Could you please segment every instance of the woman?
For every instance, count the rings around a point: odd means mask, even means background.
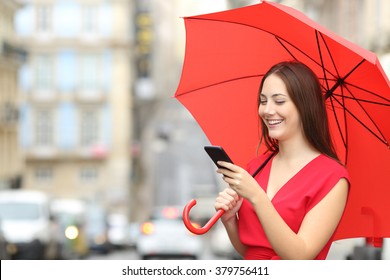
[[[345,208],[349,186],[349,178],[346,169],[340,164],[331,142],[325,106],[322,96],[320,84],[315,74],[304,64],[297,62],[282,62],[272,67],[266,74],[261,82],[258,101],[259,115],[261,119],[263,139],[268,150],[266,154],[251,160],[246,170],[231,163],[218,162],[223,167],[217,170],[229,186],[216,199],[215,208],[226,210],[221,219],[234,247],[245,259],[326,259],[334,234]],[[252,177],[261,164],[269,158],[269,160],[260,172]]]

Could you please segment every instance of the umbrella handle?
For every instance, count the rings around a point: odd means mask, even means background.
[[[195,234],[200,235],[204,234],[210,230],[211,228],[224,213],[225,212],[223,209],[219,209],[213,217],[201,228],[196,228],[191,222],[189,216],[190,211],[192,207],[196,204],[196,201],[197,200],[193,199],[184,207],[183,212],[183,218],[182,218],[185,225],[189,231]]]

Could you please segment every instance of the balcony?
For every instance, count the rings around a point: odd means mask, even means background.
[[[79,89],[74,95],[75,102],[76,101],[83,103],[98,103],[105,102],[106,100],[107,93],[100,89]]]
[[[105,160],[109,155],[108,148],[103,145],[94,145],[87,147],[78,147],[71,149],[65,149],[53,146],[45,146],[47,147],[39,146],[32,146],[26,149],[25,152],[26,159],[30,161],[61,160],[73,160],[77,161],[84,160],[98,161]]]

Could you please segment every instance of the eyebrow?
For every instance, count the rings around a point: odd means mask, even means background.
[[[270,96],[273,97],[284,96],[284,97],[287,95],[280,93],[275,93]],[[259,95],[266,97],[266,95],[262,93]]]

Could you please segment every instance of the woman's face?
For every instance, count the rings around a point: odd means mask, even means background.
[[[263,121],[267,125],[270,137],[279,141],[279,142],[288,140],[298,135],[301,136],[303,132],[300,117],[296,106],[290,98],[283,80],[274,74],[270,74],[264,82],[260,98],[259,114]]]

